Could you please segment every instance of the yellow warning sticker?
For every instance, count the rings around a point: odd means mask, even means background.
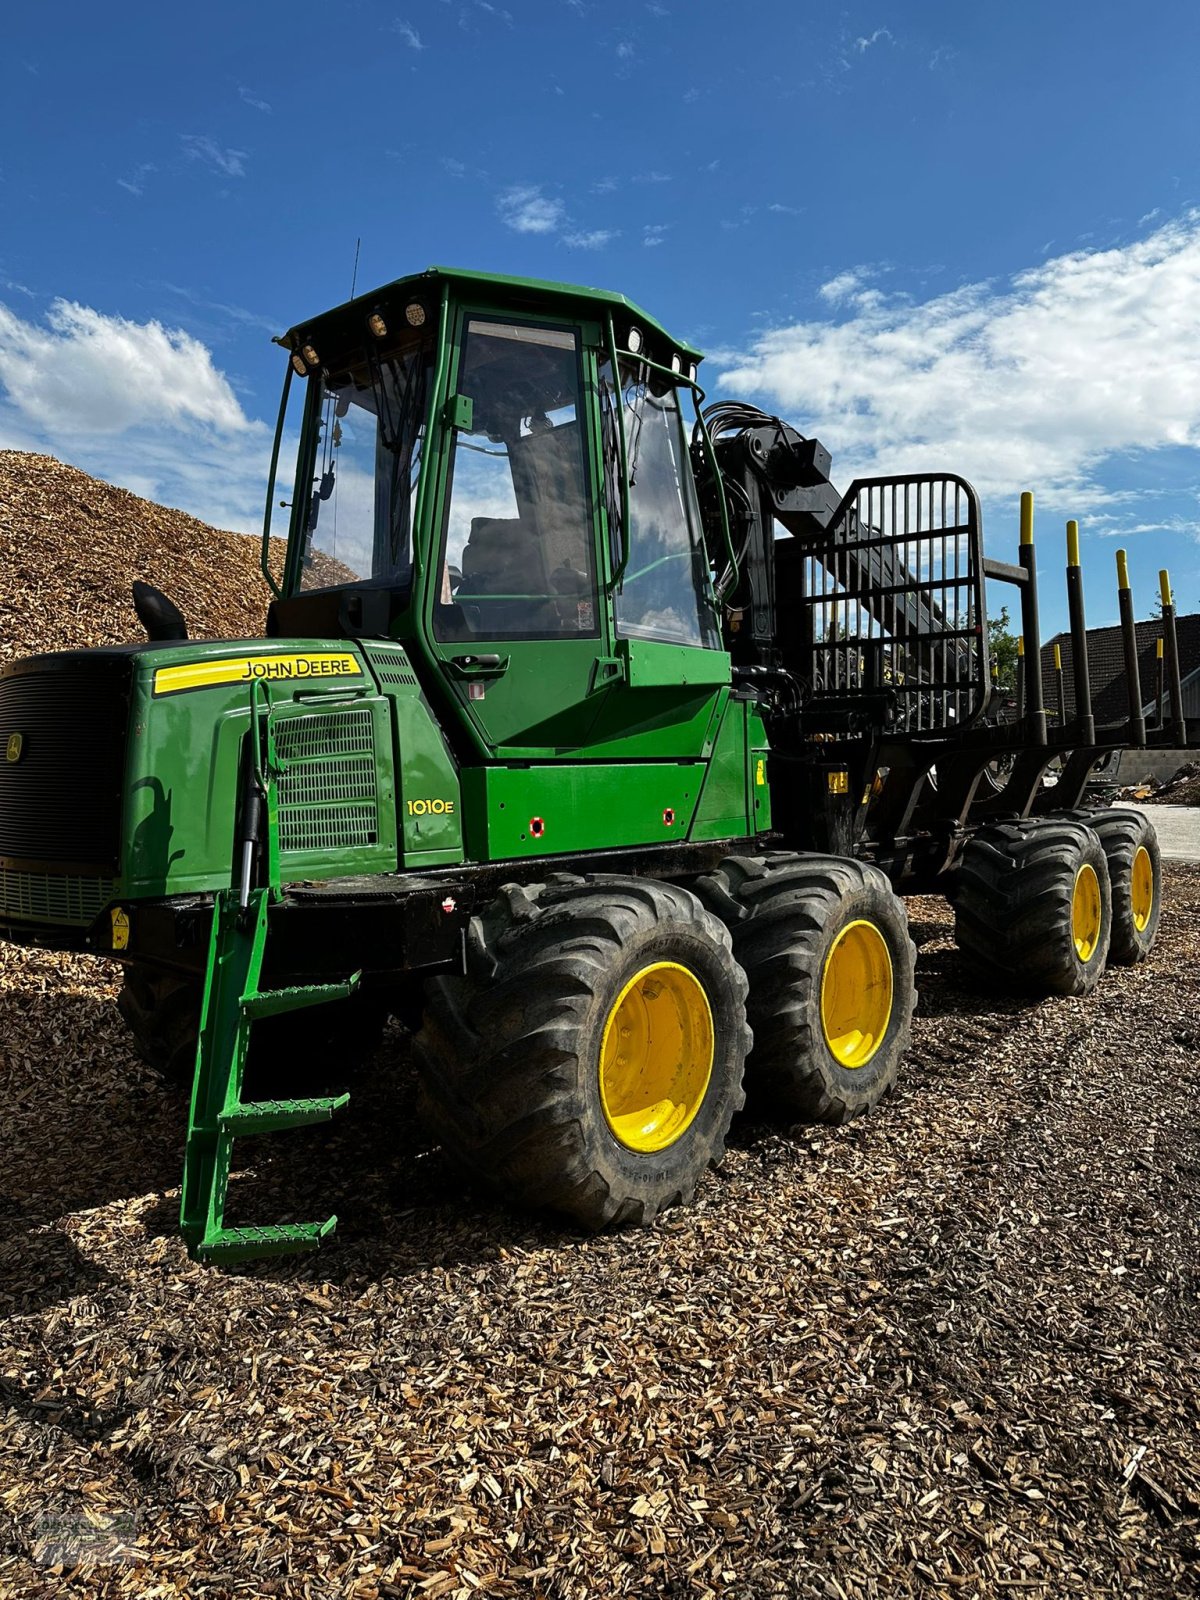
[[[347,653],[285,653],[217,659],[161,668],[155,671],[153,693],[159,696],[190,690],[234,684],[249,684],[254,681],[314,681],[351,676],[362,677],[362,669],[354,655]]]
[[[128,913],[120,907],[116,907],[111,911],[112,934],[112,947],[114,951],[127,949],[129,944],[130,930],[130,922]]]
[[[765,786],[765,760],[760,758],[756,760],[755,771],[755,782],[756,786]]]

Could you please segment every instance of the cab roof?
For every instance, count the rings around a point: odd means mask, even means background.
[[[468,298],[473,294],[523,311],[544,310],[549,306],[567,316],[596,317],[605,308],[612,312],[619,331],[634,324],[653,340],[698,362],[702,353],[684,341],[673,338],[661,324],[623,294],[601,289],[434,265],[421,273],[399,278],[295,325],[276,342],[296,351],[308,338],[314,328],[331,320],[341,321],[361,313],[364,318],[381,303],[425,296],[429,314],[434,313],[443,282]]]

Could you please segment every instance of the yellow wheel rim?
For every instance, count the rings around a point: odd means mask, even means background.
[[[1139,846],[1133,860],[1131,876],[1131,906],[1134,925],[1138,932],[1143,932],[1149,924],[1154,904],[1154,879],[1153,866],[1148,850],[1143,846]]]
[[[711,1009],[702,984],[690,970],[676,963],[660,962],[644,967],[625,984],[607,1016],[601,1043],[599,1077],[602,1105],[609,1128],[623,1146],[640,1154],[662,1151],[679,1139],[694,1120],[706,1096],[714,1062],[715,1034]]]
[[[1082,962],[1087,963],[1095,952],[1099,940],[1102,916],[1100,887],[1095,869],[1086,862],[1078,871],[1074,884],[1071,909],[1072,931],[1076,953]]]
[[[860,1069],[872,1059],[886,1034],[893,1008],[894,979],[892,962],[886,941],[874,923],[856,919],[840,931],[827,956],[822,977],[820,1000],[822,1026],[827,1047],[840,1065],[850,1069]]]

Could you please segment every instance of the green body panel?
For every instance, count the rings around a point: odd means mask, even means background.
[[[771,826],[770,793],[766,777],[766,736],[760,716],[749,702],[731,699],[726,705],[691,832],[693,840],[714,840],[767,831]]]
[[[607,690],[592,691],[601,643],[595,639],[560,639],[549,641],[504,640],[493,643],[484,638],[444,647],[441,666],[463,720],[475,731],[481,754],[501,758],[529,755],[544,756],[577,752]],[[458,677],[458,658],[483,652],[499,654],[509,664],[501,674]],[[470,699],[472,683],[483,698]]]
[[[407,653],[400,647],[371,642],[362,646],[382,692],[392,703],[393,734],[399,763],[400,864],[405,870],[463,861],[462,810],[457,767],[442,731],[411,670]]]
[[[490,861],[666,843],[686,838],[707,768],[702,762],[624,764],[493,766],[466,769],[461,773],[467,847],[471,860]]]
[[[624,664],[629,688],[635,689],[673,687],[682,692],[689,687],[730,684],[731,678],[731,658],[725,651],[634,639],[621,639],[617,645],[617,656]]]
[[[729,688],[663,689],[643,689],[631,694],[615,691],[598,704],[596,718],[588,730],[587,741],[576,754],[587,760],[708,759],[724,705],[729,695]]]
[[[240,761],[250,716],[248,678],[162,692],[171,669],[236,666],[247,659],[264,672],[285,768],[278,787],[281,827],[281,864],[285,879],[316,878],[395,870],[399,860],[392,699],[380,693],[359,652],[342,640],[269,640],[190,644],[145,651],[136,660],[126,772],[121,895],[130,900],[215,890],[228,885]],[[333,676],[272,677],[294,657],[353,666]]]

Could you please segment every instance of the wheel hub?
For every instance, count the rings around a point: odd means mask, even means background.
[[[853,1071],[870,1063],[884,1038],[892,1015],[894,982],[892,961],[886,941],[875,923],[856,919],[841,930],[828,953],[822,977],[820,1002],[822,1026],[827,1047],[840,1065]]]
[[[690,970],[676,963],[658,962],[643,968],[624,985],[606,1019],[600,1050],[599,1081],[604,1115],[612,1133],[625,1148],[644,1154],[662,1150],[679,1140],[696,1116],[708,1090],[714,1060],[715,1034],[711,1009],[702,984]]]
[[[1075,950],[1080,960],[1085,963],[1090,961],[1098,946],[1102,918],[1100,886],[1095,869],[1088,863],[1084,863],[1076,874],[1072,897],[1071,921]]]
[[[1154,878],[1152,861],[1145,846],[1139,846],[1133,860],[1131,878],[1131,907],[1134,924],[1139,933],[1144,931],[1149,923],[1153,909],[1154,897]]]

